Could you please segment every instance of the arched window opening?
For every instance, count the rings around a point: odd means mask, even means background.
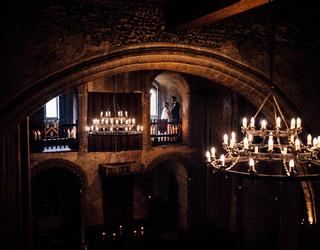
[[[158,116],[158,87],[154,82],[150,90],[150,115],[151,119],[156,119]]]
[[[45,104],[45,119],[59,119],[59,97],[55,97]]]

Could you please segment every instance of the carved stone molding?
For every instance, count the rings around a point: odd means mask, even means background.
[[[36,165],[32,168],[32,178],[36,177],[37,175],[46,170],[51,169],[64,169],[68,171],[78,178],[80,185],[80,187],[82,191],[86,191],[88,186],[87,179],[85,172],[77,165],[69,161],[62,159],[49,159],[41,162]]]

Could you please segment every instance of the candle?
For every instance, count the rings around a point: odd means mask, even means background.
[[[258,154],[259,150],[258,151],[258,146],[255,146],[254,151],[254,153]]]
[[[301,119],[298,117],[296,121],[296,124],[297,128],[301,128]]]
[[[261,123],[261,130],[266,129],[266,124],[267,124],[266,120],[262,120]]]
[[[314,138],[313,141],[313,147],[316,148],[318,143],[318,142],[317,138]]]
[[[289,170],[291,174],[294,170],[294,164],[295,166],[294,161],[292,158],[289,162]]]
[[[105,116],[108,116],[108,111],[105,111]]]
[[[243,141],[243,145],[244,149],[248,149],[249,148],[248,145],[248,139],[246,136]]]
[[[255,165],[254,161],[251,157],[249,160],[249,167],[250,171],[255,171],[254,165]]]
[[[250,121],[250,127],[252,127],[253,129],[255,122],[255,120],[253,116]]]
[[[272,151],[273,149],[273,137],[272,133],[270,133],[268,143],[268,151]]]
[[[281,121],[280,117],[277,117],[276,122],[276,128],[280,128],[281,126]]]
[[[137,125],[137,130],[139,133],[140,129],[140,125]]]
[[[295,129],[295,120],[293,117],[291,120],[291,124],[290,129]]]
[[[125,111],[125,115],[127,118],[128,114],[127,111]]]
[[[307,145],[312,145],[312,138],[311,134],[308,134],[307,139]]]
[[[210,153],[209,151],[206,151],[206,154],[207,162],[211,162],[211,158]]]
[[[242,121],[242,124],[245,129],[247,126],[247,119],[245,116]]]
[[[223,138],[224,144],[227,145],[228,145],[228,136],[226,133]]]
[[[100,116],[103,117],[103,111],[101,111]]]
[[[300,140],[297,138],[295,141],[295,148],[296,150],[300,150]]]
[[[143,131],[143,126],[140,126],[140,129],[142,133]]]
[[[215,158],[215,153],[216,151],[214,147],[212,147],[211,150],[211,157],[214,158]]]
[[[251,142],[253,141],[253,136],[254,135],[250,134],[248,136],[248,141]]]
[[[225,157],[223,153],[220,157],[221,165],[221,166],[225,166]]]
[[[231,138],[234,139],[235,142],[235,136],[236,138],[235,132],[232,132],[231,134]]]
[[[318,136],[317,139],[317,148],[320,148],[320,136]]]
[[[283,153],[285,156],[287,153],[287,147],[284,147],[283,150],[282,154]]]
[[[229,144],[230,148],[232,148],[234,147],[235,139],[236,138],[231,138],[230,141],[230,146]]]
[[[132,122],[132,124],[135,125],[135,119],[133,117]]]

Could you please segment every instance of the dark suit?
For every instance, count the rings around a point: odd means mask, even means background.
[[[180,121],[180,104],[179,102],[175,102],[173,105],[171,112],[172,118],[172,122],[177,123]]]

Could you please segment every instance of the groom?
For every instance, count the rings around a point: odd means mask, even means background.
[[[180,119],[180,104],[177,100],[176,96],[172,96],[171,98],[172,102],[172,107],[171,111],[172,121],[174,123],[179,123]]]

